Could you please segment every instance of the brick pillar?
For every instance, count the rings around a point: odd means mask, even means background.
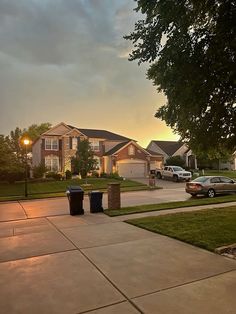
[[[111,183],[109,184],[108,185],[108,209],[120,209],[121,205],[120,190],[120,183]]]

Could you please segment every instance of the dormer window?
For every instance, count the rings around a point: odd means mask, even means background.
[[[128,155],[133,156],[131,155],[135,155],[135,147],[132,145],[131,144],[128,148]]]
[[[57,151],[59,147],[58,140],[57,138],[46,138],[45,141],[45,150],[55,150]]]

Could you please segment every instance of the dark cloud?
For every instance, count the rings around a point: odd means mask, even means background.
[[[131,50],[131,44],[124,40],[123,36],[131,31],[135,22],[138,18],[137,14],[132,11],[136,3],[131,0],[0,0],[0,129],[0,133],[6,133],[17,126],[26,127],[30,124],[45,121],[56,123],[63,121],[77,125],[79,120],[83,127],[97,127],[108,128],[119,124],[123,120],[123,111],[135,130],[135,117],[138,115],[152,119],[154,113],[144,109],[148,103],[151,109],[156,107],[152,85],[145,78],[145,69],[127,61],[128,54]]]

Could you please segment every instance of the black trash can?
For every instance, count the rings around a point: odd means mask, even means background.
[[[103,192],[97,191],[90,191],[92,192],[88,193],[90,202],[90,212],[93,213],[103,212],[103,208],[102,203]]]
[[[80,186],[68,186],[67,191],[66,191],[69,203],[70,211],[70,215],[83,215],[84,213],[83,204],[84,192]]]

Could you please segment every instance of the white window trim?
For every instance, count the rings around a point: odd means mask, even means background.
[[[92,140],[88,143],[90,143],[90,146],[93,151],[100,151],[100,149],[99,140]]]
[[[73,150],[77,150],[78,146],[78,139],[76,137],[72,137],[72,148]]]
[[[56,172],[60,171],[59,170],[59,157],[54,155],[48,155],[50,156],[45,156],[45,165],[49,171]],[[57,163],[56,169],[53,168],[53,162],[56,161]],[[50,163],[50,165],[49,167],[47,161],[51,162]]]
[[[56,138],[45,138],[45,150],[58,151],[59,149],[59,140]],[[53,148],[53,141],[56,141],[57,145],[57,148]],[[50,143],[50,148],[47,147],[47,141],[51,142]]]

